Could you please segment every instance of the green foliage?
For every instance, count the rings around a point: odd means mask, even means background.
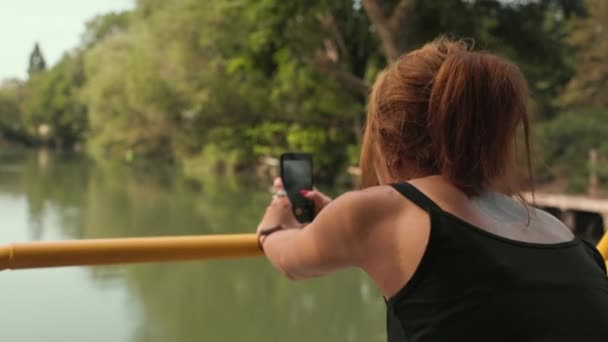
[[[24,99],[22,105],[23,110],[21,118],[26,133],[34,139],[42,143],[52,144],[59,147],[73,145],[81,140],[87,127],[87,115],[85,105],[79,98],[79,89],[83,83],[82,61],[79,56],[73,57],[66,54],[59,63],[50,70],[32,75],[24,87]]]
[[[108,37],[85,53],[84,62],[87,81],[83,88],[83,98],[87,102],[90,127],[89,147],[95,154],[114,157],[121,157],[128,151],[133,151],[136,156],[170,159],[175,132],[174,97],[166,83],[158,72],[159,65],[153,54],[148,52],[150,36],[142,30],[139,35],[122,33]]]
[[[152,158],[181,164],[193,174],[201,170],[229,172],[249,169],[265,156],[277,156],[288,149],[314,152],[317,177],[331,179],[358,161],[365,110],[365,92],[379,71],[386,66],[383,43],[360,1],[344,0],[317,0],[295,1],[270,0],[174,1],[151,0],[138,2],[133,11],[98,16],[87,23],[80,47],[46,72],[39,68],[17,92],[0,86],[0,128],[7,137],[10,128],[35,143],[62,146],[84,143],[93,155],[134,162]],[[403,52],[412,49],[442,34],[474,39],[477,47],[499,53],[514,61],[526,74],[536,103],[541,139],[548,139],[539,158],[561,172],[540,171],[541,179],[551,181],[562,177],[585,178],[585,166],[570,173],[565,166],[591,145],[576,131],[584,120],[576,117],[580,103],[589,102],[603,109],[604,65],[599,63],[608,51],[597,39],[597,27],[605,22],[605,7],[601,0],[554,0],[526,1],[470,0],[436,1],[413,0],[412,13],[391,24],[398,29],[396,43]],[[387,0],[378,3],[389,16],[399,1]],[[585,4],[589,5],[589,16],[584,17]],[[563,108],[574,109],[567,113],[557,114]],[[572,151],[562,155],[567,144]]]
[[[0,85],[0,136],[7,140],[15,140],[27,144],[27,139],[25,139],[21,133],[23,129],[22,127],[20,102],[22,90],[22,84],[18,81],[8,81]]]
[[[561,106],[571,108],[590,106],[599,106],[608,107],[608,40],[605,35],[608,30],[608,2],[604,0],[588,0],[589,12],[588,16],[574,20],[571,27],[568,41],[578,52],[574,57],[577,71],[575,76],[569,82],[556,102]]]
[[[608,134],[608,108],[599,108],[582,111],[562,112],[554,119],[537,126],[536,139],[540,152],[540,156],[543,158],[538,170],[539,178],[545,182],[561,181],[567,180],[566,190],[573,192],[584,191],[588,185],[589,169],[589,153],[591,149],[596,149],[599,155],[604,157],[599,159],[597,171],[601,181],[608,181],[608,142],[605,138]]]
[[[522,70],[528,80],[537,108],[538,115],[542,118],[551,117],[555,112],[553,102],[561,88],[573,75],[573,69],[569,62],[568,47],[564,42],[564,38],[567,33],[567,24],[571,18],[582,11],[582,2],[566,0],[559,1],[545,0],[542,1],[416,1],[415,15],[409,20],[407,33],[404,37],[408,47],[415,47],[428,41],[440,34],[447,34],[474,39],[476,48],[492,51],[513,60]]]
[[[5,88],[0,91],[0,125],[3,127],[9,127],[13,129],[18,129],[20,115],[20,111],[19,104],[16,100],[16,97],[12,96]]]
[[[130,12],[121,12],[119,13],[110,13],[98,16],[88,21],[85,26],[85,30],[81,38],[81,46],[86,49],[89,48],[95,44],[100,42],[105,38],[124,31],[128,28],[129,22]]]

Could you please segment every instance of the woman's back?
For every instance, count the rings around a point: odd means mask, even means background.
[[[510,239],[474,225],[442,209],[415,187],[407,183],[400,183],[392,186],[430,216],[428,242],[417,268],[405,286],[387,301],[389,341],[608,341],[608,282],[602,258],[592,246],[577,238],[555,243],[556,234],[551,232],[564,228],[559,224],[541,213],[531,213],[528,229],[536,229],[535,240],[544,238],[551,242],[532,242]],[[506,228],[513,228],[522,220],[517,205],[496,195],[470,201],[462,206],[479,204],[480,209],[504,221]],[[504,215],[495,216],[500,212],[492,202],[499,202],[504,208]],[[479,221],[492,221],[487,217],[480,217]]]

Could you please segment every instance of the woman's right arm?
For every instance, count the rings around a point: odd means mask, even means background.
[[[388,187],[376,187],[368,190],[349,192],[337,198],[327,205],[312,222],[302,229],[293,229],[281,230],[266,237],[263,241],[263,248],[271,263],[291,279],[303,279],[329,273],[347,267],[361,267],[365,262],[364,258],[369,255],[370,240],[376,232],[374,228],[386,219],[387,201],[386,194],[394,195],[394,191]],[[285,197],[274,202],[275,210],[291,210]]]

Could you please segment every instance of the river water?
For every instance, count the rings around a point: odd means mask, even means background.
[[[384,303],[379,292],[363,273],[356,270],[340,272],[330,276],[302,282],[289,281],[276,272],[264,258],[244,260],[189,262],[118,266],[74,267],[0,272],[0,338],[4,341],[35,342],[58,342],[77,341],[98,342],[277,341],[348,341],[384,341]],[[235,177],[211,176],[198,181],[189,180],[174,170],[156,166],[135,169],[119,164],[94,163],[79,155],[41,152],[14,152],[0,152],[0,244],[23,241],[92,238],[253,232],[269,197],[264,187]]]

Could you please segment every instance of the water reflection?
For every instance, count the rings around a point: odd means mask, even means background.
[[[43,275],[87,273],[93,286],[82,292],[78,300],[91,302],[90,311],[105,310],[103,301],[99,302],[110,290],[123,295],[124,307],[113,307],[117,316],[128,317],[122,322],[112,321],[108,329],[129,331],[128,338],[114,336],[113,341],[287,341],[385,341],[383,303],[377,291],[364,275],[356,271],[341,272],[331,277],[296,283],[283,279],[262,259],[247,260],[175,263],[86,268],[64,268],[52,271],[19,271],[1,275],[3,279],[22,274],[43,281]],[[13,205],[27,206],[27,239],[64,238],[88,238],[159,235],[206,234],[252,231],[269,196],[261,189],[242,179],[218,177],[208,177],[195,181],[186,179],[171,169],[148,166],[134,170],[119,164],[100,165],[71,154],[0,153],[0,194],[15,200]],[[87,325],[74,322],[69,329],[78,330],[78,336],[88,336]],[[71,340],[72,333],[65,331],[56,341]],[[32,310],[46,310],[29,301]],[[10,334],[13,340],[24,340]],[[87,321],[86,314],[78,320]],[[48,220],[49,213],[56,219]],[[6,240],[1,232],[0,240]]]

